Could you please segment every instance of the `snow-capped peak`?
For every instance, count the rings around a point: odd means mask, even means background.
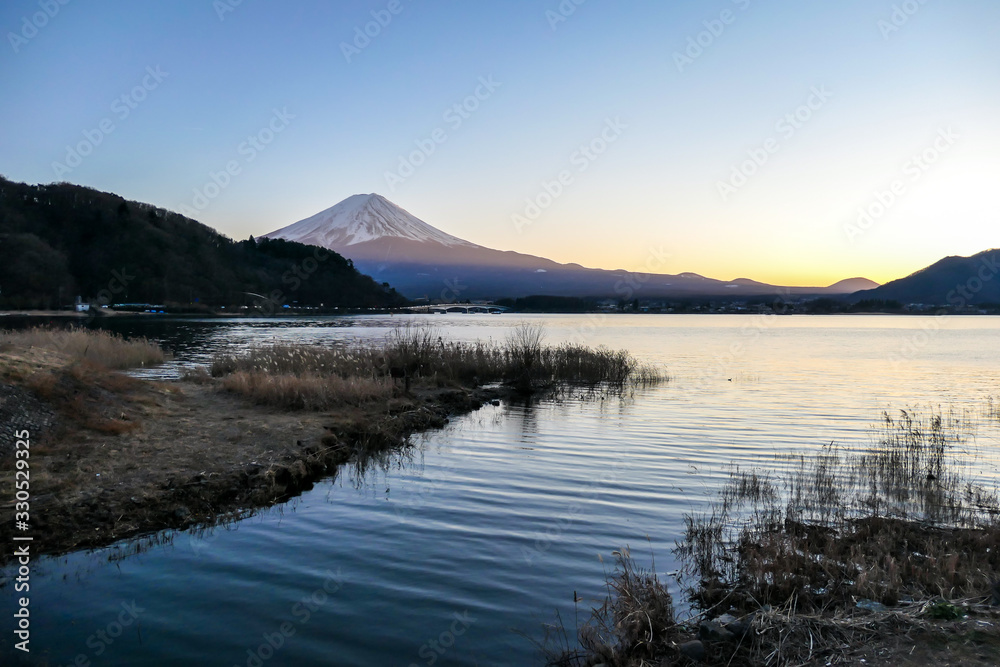
[[[473,244],[436,229],[378,194],[373,193],[354,195],[329,208],[310,217],[270,233],[266,236],[336,249],[382,238],[397,238],[423,242],[432,242],[448,246],[479,247]]]

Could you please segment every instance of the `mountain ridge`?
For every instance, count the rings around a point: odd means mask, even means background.
[[[447,246],[481,247],[437,229],[376,193],[352,195],[333,206],[298,222],[265,235],[270,238],[278,237],[298,242],[326,247],[344,247],[387,237],[403,238],[420,242],[435,242]]]
[[[320,253],[318,248],[282,240],[236,241],[197,221],[153,205],[128,200],[114,194],[72,184],[31,185],[0,179],[0,307],[17,309],[58,308],[72,303],[77,295],[92,303],[147,303],[201,311],[217,307],[251,307],[271,311],[293,304],[326,307],[367,308],[401,306],[405,301],[391,289],[358,272],[350,261],[335,253]]]
[[[894,300],[904,304],[920,304],[963,308],[969,306],[988,304],[1000,304],[1000,248],[994,248],[968,256],[951,255],[943,258],[902,278],[891,281],[873,289],[856,292],[853,297],[859,299]]]
[[[348,257],[363,271],[378,280],[388,282],[408,297],[434,299],[522,297],[537,295],[633,298],[639,292],[644,297],[720,297],[724,298],[773,295],[842,295],[878,284],[862,278],[846,279],[825,287],[788,287],[776,286],[746,278],[724,281],[689,272],[674,274],[642,274],[621,269],[588,268],[576,263],[560,263],[550,259],[518,252],[493,249],[467,241],[441,231],[376,193],[353,195],[335,205],[297,222],[268,233],[263,236],[319,245]]]

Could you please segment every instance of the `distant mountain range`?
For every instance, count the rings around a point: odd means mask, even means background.
[[[969,257],[949,256],[904,278],[895,280],[874,289],[859,292],[851,296],[855,300],[865,299],[896,300],[903,304],[919,304],[958,307],[977,305],[1000,305],[1000,249],[991,249]]]
[[[351,196],[332,207],[303,220],[269,233],[266,237],[322,246],[351,259],[356,267],[380,281],[386,281],[407,297],[448,301],[538,295],[625,298],[683,298],[706,297],[737,298],[778,295],[796,296],[811,295],[821,296],[844,295],[879,285],[864,278],[850,278],[826,287],[785,287],[766,284],[743,278],[730,281],[711,279],[694,273],[637,275],[623,270],[590,269],[577,264],[561,264],[542,257],[484,247],[456,237],[437,229],[377,194]]]
[[[0,307],[15,309],[53,309],[72,303],[78,295],[88,302],[162,304],[171,309],[210,310],[214,308],[252,306],[271,312],[289,305],[359,308],[400,306],[406,302],[398,293],[358,272],[346,258],[317,248],[283,240],[234,241],[198,222],[156,206],[126,200],[119,196],[71,184],[31,185],[0,179]]]
[[[162,208],[71,184],[27,185],[0,178],[0,308],[52,308],[69,303],[79,294],[86,300],[151,303],[207,309],[223,306],[300,304],[360,308],[401,306],[405,296],[445,301],[530,296],[699,300],[786,296],[803,298],[826,296],[848,303],[888,301],[958,308],[1000,305],[1000,248],[967,257],[947,257],[911,275],[880,286],[864,278],[850,278],[823,288],[774,286],[747,279],[719,281],[692,273],[640,275],[621,270],[592,269],[519,253],[489,249],[438,230],[376,194],[354,196],[321,213],[257,239],[233,241],[205,225]],[[334,251],[328,255],[315,245]]]

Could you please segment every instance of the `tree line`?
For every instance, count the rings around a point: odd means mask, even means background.
[[[272,310],[286,305],[333,308],[380,308],[404,305],[408,301],[386,283],[380,284],[355,269],[351,261],[331,251],[284,240],[254,239],[235,241],[194,220],[162,208],[72,184],[29,185],[0,178],[0,309],[58,308],[73,303],[78,295],[91,304],[134,303],[160,304],[176,309],[254,306]]]

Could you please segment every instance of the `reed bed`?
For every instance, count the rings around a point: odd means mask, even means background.
[[[145,338],[126,338],[106,331],[80,328],[60,329],[34,327],[26,330],[0,330],[0,345],[4,348],[39,348],[54,351],[68,356],[73,360],[90,362],[111,369],[125,369],[160,364],[167,357],[159,345]]]
[[[225,377],[222,384],[225,390],[245,396],[260,404],[269,405],[291,410],[319,410],[340,405],[351,405],[358,406],[377,400],[386,400],[394,395],[395,389],[391,381],[383,378],[343,378],[336,376],[310,374],[298,375],[281,374],[277,375],[260,372],[237,371]]]
[[[705,605],[715,604],[723,596],[737,595],[746,603],[782,605],[794,600],[802,612],[843,606],[863,598],[891,606],[908,599],[969,597],[988,594],[1000,565],[1000,503],[995,490],[972,481],[970,423],[964,418],[934,414],[924,419],[908,410],[894,417],[886,413],[873,430],[873,444],[865,451],[845,451],[831,444],[814,457],[803,457],[779,482],[760,470],[735,469],[717,501],[706,514],[686,517],[687,532],[677,551],[697,583],[690,592]]]
[[[210,367],[211,376],[224,378],[224,387],[268,404],[319,409],[345,403],[354,404],[391,395],[394,386],[402,381],[407,388],[412,380],[435,386],[474,386],[501,382],[526,393],[558,385],[607,385],[613,388],[653,385],[668,379],[658,368],[640,362],[627,352],[574,345],[547,346],[543,344],[543,330],[529,325],[519,325],[502,341],[465,343],[446,341],[431,328],[404,326],[394,329],[381,344],[349,347],[278,344],[256,348],[240,353],[217,354]]]
[[[676,622],[672,596],[653,570],[640,567],[627,547],[613,553],[616,559],[614,573],[607,578],[608,595],[604,603],[593,611],[590,620],[578,631],[579,639],[577,647],[570,646],[570,639],[561,623],[548,628],[550,637],[557,637],[558,650],[542,644],[541,648],[549,665],[561,667],[603,664],[609,666],[628,663],[658,665],[678,656],[677,645],[686,629]]]
[[[995,488],[978,481],[974,473],[976,422],[969,414],[920,414],[909,410],[886,414],[871,429],[870,446],[852,451],[830,444],[814,456],[796,458],[783,469],[735,468],[715,501],[702,513],[685,516],[686,530],[675,551],[683,567],[678,576],[679,587],[694,604],[695,621],[684,634],[676,618],[661,615],[661,604],[649,602],[665,594],[658,579],[633,575],[638,569],[626,550],[609,582],[608,599],[579,633],[579,645],[548,656],[553,665],[612,665],[685,664],[678,647],[692,638],[724,610],[735,616],[747,631],[720,640],[713,629],[699,649],[709,664],[855,664],[876,639],[885,651],[895,643],[912,650],[913,640],[901,638],[908,632],[949,634],[934,624],[976,615],[994,618],[991,605],[1000,605],[1000,503]],[[629,618],[654,618],[645,643],[638,641]]]

